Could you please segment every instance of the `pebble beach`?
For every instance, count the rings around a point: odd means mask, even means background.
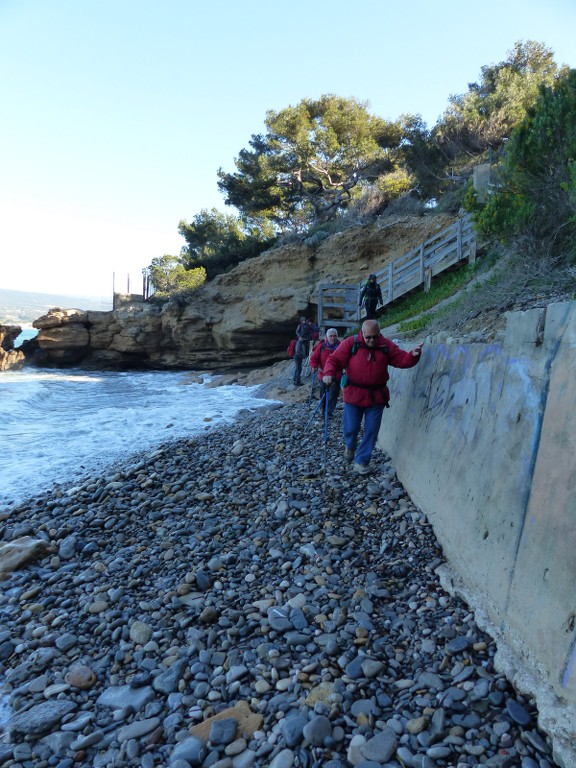
[[[480,630],[467,604],[442,590],[437,570],[445,561],[427,518],[408,498],[388,457],[376,450],[369,477],[356,476],[344,459],[339,407],[329,425],[326,444],[321,417],[302,401],[243,412],[234,424],[166,444],[147,455],[137,455],[73,487],[56,486],[51,493],[0,511],[0,545],[28,537],[39,543],[39,556],[0,580],[0,720],[0,765],[12,768],[58,768],[123,766],[185,768],[445,768],[554,768],[550,740],[538,728],[535,702],[518,692],[494,667],[495,641]]]

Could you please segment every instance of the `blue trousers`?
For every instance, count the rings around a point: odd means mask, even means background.
[[[343,422],[344,441],[347,449],[355,451],[354,462],[364,465],[368,465],[377,439],[385,406],[381,405],[362,407],[344,403]],[[364,418],[364,430],[362,440],[358,446],[357,442],[362,422]]]

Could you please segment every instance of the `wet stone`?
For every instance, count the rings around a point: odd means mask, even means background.
[[[234,718],[224,718],[213,723],[210,730],[209,739],[213,745],[226,745],[231,743],[235,738],[238,725],[238,721]]]
[[[528,725],[531,721],[531,717],[528,711],[514,699],[508,699],[506,702],[506,708],[511,718],[517,723],[522,726]]]
[[[397,737],[393,730],[387,728],[372,738],[366,741],[364,745],[360,747],[360,751],[366,759],[375,761],[381,763],[388,761],[396,751],[397,745]]]
[[[303,731],[308,721],[307,718],[301,715],[293,715],[288,717],[283,725],[282,730],[283,735],[286,745],[291,748],[296,747],[301,741],[303,737]]]
[[[445,649],[448,654],[452,655],[460,653],[468,649],[470,645],[470,640],[466,637],[462,636],[458,636],[451,640],[447,643]]]

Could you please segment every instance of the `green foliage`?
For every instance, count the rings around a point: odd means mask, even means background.
[[[194,217],[189,225],[185,220],[180,222],[179,231],[186,243],[182,250],[181,257],[187,269],[204,268],[209,279],[231,268],[247,258],[255,256],[271,246],[274,241],[273,226],[263,218],[247,222],[228,214],[223,214],[214,208],[210,211],[204,209]]]
[[[467,93],[450,97],[448,109],[431,131],[419,115],[404,115],[392,123],[369,113],[367,103],[330,94],[266,113],[264,133],[252,135],[247,148],[241,150],[234,162],[235,172],[218,171],[218,186],[227,204],[239,210],[238,217],[204,209],[189,223],[181,220],[179,230],[185,241],[179,260],[186,271],[203,266],[209,279],[287,239],[302,239],[314,247],[332,233],[370,221],[397,206],[414,213],[434,200],[436,211],[456,211],[463,205],[474,214],[481,232],[505,240],[517,235],[522,227],[543,228],[549,238],[566,243],[573,223],[576,188],[576,172],[572,154],[566,148],[554,151],[559,138],[563,142],[564,111],[544,104],[550,115],[540,149],[532,137],[539,128],[541,104],[534,108],[543,84],[552,92],[568,71],[555,65],[552,51],[537,42],[517,43],[507,59],[495,65],[482,67],[479,82],[470,84]],[[467,182],[478,160],[496,162],[505,154],[507,159],[500,163],[497,194],[481,207]],[[540,152],[556,170],[557,179],[549,173],[539,195],[524,192],[529,178],[543,180],[544,162],[541,170],[525,160]],[[563,219],[555,230],[547,230],[550,209],[559,204]],[[531,125],[529,133],[521,134],[519,124]]]
[[[453,158],[466,152],[478,154],[490,147],[499,147],[503,141],[524,118],[528,110],[535,102],[542,85],[552,86],[559,74],[559,70],[553,59],[553,52],[542,44],[529,40],[527,43],[518,42],[506,60],[495,65],[482,67],[480,82],[470,84],[467,94],[450,97],[450,103],[435,131],[435,137],[446,156]]]
[[[405,169],[399,168],[399,169],[379,177],[376,183],[377,187],[389,201],[398,198],[412,188],[414,184],[414,180]]]
[[[511,136],[496,176],[496,190],[481,209],[474,212],[475,221],[481,234],[487,237],[494,236],[507,243],[528,236],[533,245],[553,257],[574,256],[574,240],[576,228],[576,70],[570,70],[552,87],[543,87],[535,105],[528,110],[526,118]]]
[[[422,199],[426,200],[441,195],[445,182],[445,172],[446,160],[433,132],[429,130],[420,115],[403,115],[398,122],[401,136],[398,146],[399,164],[411,178],[412,187],[416,190]]]
[[[183,290],[192,290],[197,288],[205,282],[206,278],[206,270],[202,268],[198,268],[190,270],[186,270],[179,257],[168,255],[153,259],[150,266],[150,275],[152,283],[155,289],[155,293],[158,298],[169,296]]]
[[[265,122],[267,130],[266,136],[254,135],[250,141],[250,150],[242,150],[235,161],[236,173],[218,172],[220,189],[226,196],[226,203],[235,206],[246,216],[266,216],[281,230],[288,228],[302,229],[312,222],[330,219],[346,207],[353,198],[353,189],[358,185],[362,186],[390,165],[387,151],[381,146],[394,132],[384,120],[370,115],[364,103],[331,95],[325,95],[317,100],[305,99],[295,106],[288,107],[278,112],[268,111]]]
[[[483,210],[483,206],[478,199],[473,183],[470,180],[465,187],[463,197],[463,203],[465,210],[472,214],[478,214]]]

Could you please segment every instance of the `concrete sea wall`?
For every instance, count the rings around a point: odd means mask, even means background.
[[[509,315],[503,340],[493,344],[459,344],[455,340],[435,338],[425,345],[420,365],[410,370],[391,370],[391,408],[385,412],[378,443],[392,458],[399,477],[413,499],[429,517],[450,566],[443,576],[447,588],[461,591],[498,643],[497,665],[521,690],[534,696],[538,704],[541,727],[553,736],[556,760],[563,766],[576,766],[576,385],[576,302],[567,302]]]

